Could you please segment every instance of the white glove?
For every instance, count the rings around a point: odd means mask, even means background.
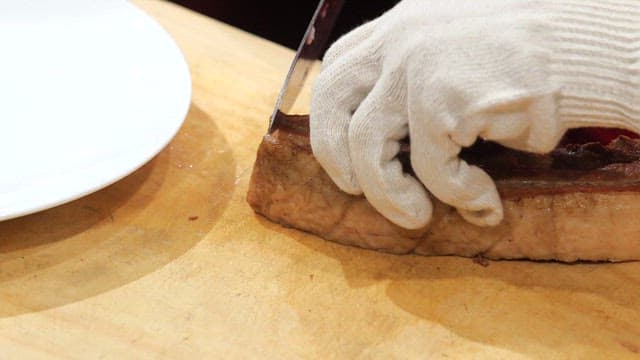
[[[477,225],[496,225],[503,217],[501,201],[491,178],[482,170],[458,159],[461,147],[471,146],[478,137],[521,150],[541,153],[551,151],[568,128],[594,126],[626,128],[637,132],[640,117],[640,1],[555,0],[543,1],[507,0],[404,0],[381,17],[358,28],[337,41],[326,54],[322,70],[314,85],[310,114],[311,144],[315,156],[336,184],[350,194],[363,194],[378,211],[393,222],[405,228],[420,228],[431,219],[432,207],[427,190],[435,197],[456,208],[465,219]],[[419,181],[404,173],[397,157],[400,139],[409,135],[411,140],[411,163]]]

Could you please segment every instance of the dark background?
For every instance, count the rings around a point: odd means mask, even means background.
[[[291,48],[296,49],[300,41],[318,3],[316,0],[180,0],[173,0],[174,2],[232,25]],[[345,0],[345,4],[332,37],[332,41],[339,35],[345,33],[368,20],[375,18],[394,5],[399,0]]]

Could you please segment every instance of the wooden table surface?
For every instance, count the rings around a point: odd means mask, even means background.
[[[275,225],[255,215],[244,200],[252,165],[274,101],[292,56],[292,51],[166,2],[151,0],[136,0],[137,4],[168,29],[185,53],[193,78],[193,101],[185,124],[173,142],[147,165],[116,184],[84,198],[41,213],[0,223],[0,358],[201,358],[467,358],[584,358],[640,356],[640,263],[563,265],[558,263],[492,262],[485,268],[466,258],[394,256],[340,246],[300,232]]]

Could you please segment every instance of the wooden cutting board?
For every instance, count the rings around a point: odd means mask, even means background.
[[[224,358],[577,358],[640,357],[640,263],[571,265],[509,261],[480,266],[469,259],[447,257],[433,258],[388,255],[340,246],[300,232],[275,225],[253,214],[244,200],[252,165],[275,99],[292,57],[292,51],[171,4],[152,0],[136,0],[137,4],[166,27],[183,49],[192,71],[194,98],[187,120],[174,141],[150,163],[120,182],[80,200],[41,213],[0,223],[0,358]]]

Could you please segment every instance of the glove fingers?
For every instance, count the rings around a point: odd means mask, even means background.
[[[432,204],[424,187],[414,178],[404,173],[400,162],[396,157],[400,149],[399,141],[408,134],[406,119],[406,102],[401,88],[402,82],[389,75],[380,80],[355,113],[349,128],[349,149],[356,177],[367,199],[379,212],[391,221],[402,227],[413,229],[425,226],[432,217]]]
[[[361,190],[353,172],[352,163],[349,156],[348,137],[348,130],[352,115],[369,92],[377,80],[378,74],[377,61],[366,44],[362,44],[359,48],[353,51],[347,56],[342,57],[329,66],[325,67],[315,81],[312,93],[310,115],[310,141],[314,155],[337,186],[347,193],[360,194]]]
[[[438,124],[452,124],[456,122],[443,119],[425,119],[422,113],[420,119],[412,121],[419,114],[410,114],[411,130],[411,162],[417,176],[435,197],[456,208],[464,219],[479,226],[491,226],[496,225],[502,220],[503,214],[501,200],[492,179],[482,169],[470,165],[457,157],[462,147],[452,140],[451,133]]]
[[[352,50],[356,49],[370,37],[376,27],[377,19],[376,19],[360,26],[349,32],[337,40],[326,52],[323,59],[323,66],[326,67],[332,65],[339,58],[345,55]]]

